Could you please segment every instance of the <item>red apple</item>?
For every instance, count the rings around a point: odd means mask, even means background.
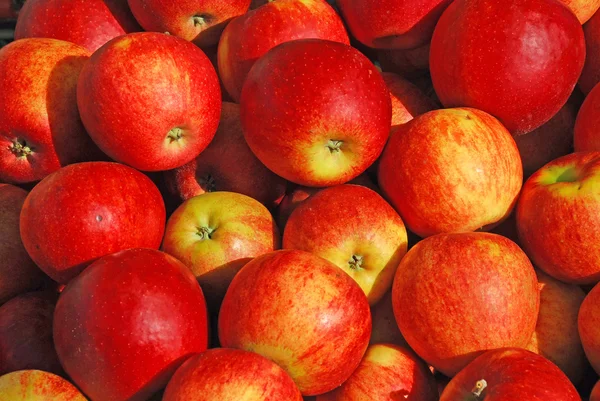
[[[512,211],[522,185],[522,165],[516,144],[510,134],[499,121],[487,113],[472,108],[453,108],[428,112],[399,127],[391,136],[381,157],[378,173],[380,187],[387,198],[400,214],[409,230],[422,237],[444,232],[462,232],[488,228],[504,220]]]
[[[391,287],[394,275],[400,261],[407,251],[407,233],[403,221],[394,209],[375,191],[359,185],[341,185],[325,189],[312,196],[297,207],[288,219],[283,235],[283,248],[303,250],[325,258],[340,268],[356,281],[365,293],[371,306],[377,303]]]
[[[142,27],[147,31],[167,32],[171,34],[193,42],[199,46],[209,46],[216,45],[224,28],[230,20],[247,12],[249,8],[251,0],[229,0],[225,2],[221,0],[180,0],[176,2],[169,0],[127,0],[133,14]]]
[[[54,339],[59,359],[66,372],[81,389],[94,401],[146,401],[152,394],[165,386],[177,368],[192,355],[206,350],[208,342],[207,315],[205,300],[197,281],[185,265],[170,255],[152,249],[134,248],[103,257],[94,263],[70,283],[61,294],[56,307],[54,318]]]
[[[445,375],[452,377],[480,354],[489,349],[505,347],[526,347],[534,331],[539,309],[540,296],[535,271],[525,253],[513,242],[499,235],[488,233],[461,233],[457,234],[440,234],[424,239],[409,250],[397,269],[392,291],[394,313],[401,332],[412,349],[429,364]]]
[[[410,121],[416,117],[427,112],[438,108],[434,101],[428,97],[417,87],[409,81],[408,81],[396,74],[383,72],[382,76],[390,92],[392,107],[392,129],[398,128],[397,127]]]
[[[13,372],[0,377],[0,401],[87,401],[87,399],[68,381],[57,375],[47,372],[36,370],[24,370]]]
[[[241,350],[223,349],[211,349],[191,358],[182,365],[176,372],[166,388],[162,401],[188,401],[192,398],[196,401],[234,400],[245,401],[302,401],[302,395],[292,379],[283,369],[273,362],[255,353]]]
[[[0,305],[17,295],[40,287],[47,281],[46,276],[32,261],[22,243],[19,226],[21,209],[28,193],[24,190],[18,187],[6,184],[0,184],[0,259],[3,263],[0,263]]]
[[[127,4],[127,0],[27,0],[19,13],[15,30],[15,39],[35,37],[52,38],[71,42],[84,47],[93,52],[110,40],[121,35],[142,30],[131,13]]]
[[[558,367],[546,359],[527,350],[516,348],[502,348],[504,349],[491,350],[480,356],[454,377],[447,386],[441,396],[440,401],[474,401],[478,400],[493,401],[582,401],[572,383]]]
[[[237,272],[254,257],[280,249],[280,234],[272,215],[261,203],[247,196],[231,192],[213,192],[190,198],[174,211],[167,223],[162,249],[182,261],[197,278],[205,293],[210,307],[217,309],[220,304],[231,281]]]
[[[93,54],[81,72],[77,89],[77,102],[83,122],[94,142],[108,155],[118,161],[143,171],[158,171],[176,168],[189,162],[208,146],[218,127],[221,105],[221,97],[218,78],[212,65],[206,55],[192,43],[176,37],[160,33],[146,32],[125,35],[115,38]]]
[[[545,357],[557,365],[569,378],[575,385],[582,381],[587,364],[586,359],[578,331],[577,317],[581,304],[585,297],[585,292],[576,285],[563,283],[536,269],[540,290],[540,306],[536,329],[527,349]]]
[[[240,100],[243,86],[249,72],[257,60],[271,49],[279,44],[293,40],[309,38],[318,38],[349,44],[349,39],[342,20],[332,7],[324,0],[278,0],[272,1],[235,19],[229,23],[223,32],[219,42],[218,57],[219,75],[227,91],[236,102]]]
[[[467,106],[485,111],[495,116],[515,135],[527,133],[547,122],[566,102],[574,88],[582,70],[586,54],[583,31],[580,23],[572,11],[556,0],[456,0],[444,12],[435,29],[431,43],[430,62],[431,74],[436,92],[445,107]]]
[[[365,400],[374,401],[405,400],[438,401],[439,395],[434,377],[426,365],[411,350],[388,344],[375,344],[368,348],[363,359],[358,367],[346,382],[331,392],[317,396],[316,401],[361,401]]]
[[[15,41],[0,49],[0,92],[4,94],[0,99],[0,181],[11,183],[25,183],[37,181],[65,165],[92,158],[95,149],[81,122],[76,103],[76,89],[77,81],[84,64],[88,61],[90,52],[78,45],[54,39],[31,38]]]
[[[591,18],[583,27],[586,45],[586,58],[582,72],[578,82],[578,85],[584,94],[588,94],[600,80],[600,12],[596,12]]]
[[[295,250],[281,250],[257,257],[243,267],[233,280],[224,299],[219,316],[219,338],[223,347],[243,349],[260,354],[281,365],[294,380],[303,395],[315,395],[327,392],[342,384],[357,367],[367,348],[371,331],[371,317],[366,296],[356,283],[336,266],[324,259],[306,252]]]
[[[189,163],[179,168],[165,172],[165,178],[171,189],[180,199],[186,200],[194,196],[209,192],[218,191],[236,192],[252,197],[270,208],[276,207],[285,195],[286,181],[269,170],[258,160],[247,145],[243,135],[240,118],[239,105],[225,101],[222,105],[220,125],[214,138],[207,148],[195,159]]]
[[[564,4],[576,15],[579,20],[581,24],[585,24],[596,12],[600,7],[600,0],[559,0]]]
[[[546,165],[530,177],[523,187],[516,210],[517,227],[521,244],[534,264],[546,273],[563,282],[578,284],[596,284],[600,279],[600,253],[596,245],[600,240],[600,200],[597,196],[600,190],[597,181],[600,176],[600,152],[580,152],[561,157]]]
[[[372,331],[369,344],[394,344],[406,348],[410,348],[402,335],[399,329],[393,312],[392,293],[390,289],[376,304],[371,307],[372,323]]]
[[[166,217],[164,203],[159,191],[149,178],[132,168],[112,162],[88,162],[67,166],[52,174],[35,186],[25,200],[20,218],[21,237],[27,251],[40,268],[56,281],[65,284],[97,258],[128,248],[136,247],[159,248],[163,236]]]
[[[578,330],[585,353],[591,365],[598,374],[600,374],[600,289],[600,285],[595,285],[591,291],[586,296],[580,308],[578,316]]]
[[[429,70],[429,60],[430,44],[428,44],[412,49],[395,49],[379,50],[377,53],[377,58],[384,72],[396,73],[406,78],[416,78],[427,74]]]
[[[411,49],[427,44],[431,38],[435,26],[442,13],[452,0],[338,0],[337,3],[350,31],[360,42],[372,48],[389,49],[397,48],[402,49]]]
[[[59,374],[63,373],[54,346],[52,335],[52,326],[54,309],[59,293],[52,291],[26,293],[15,297],[0,307],[0,375],[15,371],[30,369],[36,369]]]
[[[574,130],[574,150],[577,152],[593,152],[600,151],[600,134],[597,129],[600,123],[600,116],[598,116],[598,110],[600,107],[600,85],[596,85],[592,91],[586,97],[577,115]]]
[[[600,381],[596,383],[593,388],[589,398],[589,401],[600,401]]]
[[[250,148],[266,166],[280,176],[300,185],[321,187],[345,183],[363,173],[379,156],[389,135],[391,120],[391,102],[389,92],[381,75],[371,62],[357,50],[345,44],[319,39],[303,39],[281,44],[271,50],[256,63],[248,75],[241,98],[241,118],[245,138]]]

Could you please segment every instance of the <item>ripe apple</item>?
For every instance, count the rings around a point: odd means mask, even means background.
[[[89,58],[89,51],[75,44],[53,39],[31,38],[14,41],[0,49],[0,91],[3,95],[0,100],[0,181],[7,183],[27,183],[39,180],[65,165],[93,158],[95,147],[85,131],[80,119],[76,103],[76,85],[81,70]]]
[[[435,26],[442,13],[453,0],[338,0],[337,3],[351,33],[362,43],[372,48],[389,49],[410,49],[425,45],[430,41]]]
[[[172,192],[176,194],[181,200],[186,200],[194,196],[209,192],[220,191],[237,192],[254,198],[269,208],[275,208],[285,195],[286,181],[269,170],[258,160],[247,145],[243,135],[240,118],[239,105],[225,101],[222,105],[219,127],[213,140],[201,154],[189,163],[176,169],[165,172],[165,178]]]
[[[553,277],[564,282],[578,284],[596,284],[600,279],[600,254],[596,245],[600,240],[600,222],[598,218],[600,211],[600,200],[596,195],[599,190],[597,180],[600,175],[600,152],[579,152],[558,158],[540,169],[527,180],[523,187],[516,210],[517,229],[523,248],[536,266]]]
[[[152,394],[165,386],[177,368],[192,355],[206,350],[208,342],[207,315],[205,300],[202,291],[194,277],[184,264],[173,257],[160,251],[142,248],[133,248],[106,256],[98,260],[65,287],[57,303],[54,318],[54,340],[59,358],[66,372],[81,389],[94,401],[146,401]]]
[[[47,177],[34,187],[25,200],[20,217],[20,233],[25,248],[35,263],[54,280],[64,284],[76,276],[88,265],[99,257],[132,247],[144,247],[158,249],[162,240],[166,216],[164,203],[157,187],[143,174],[129,167],[114,162],[87,162],[66,166]]]
[[[591,18],[583,27],[586,46],[586,58],[582,72],[578,82],[579,87],[586,96],[600,81],[600,12],[596,12]]]
[[[28,193],[24,189],[8,184],[0,184],[0,259],[3,263],[0,263],[0,305],[19,294],[40,288],[47,280],[47,276],[36,266],[29,256],[21,240],[19,225],[21,209]]]
[[[366,296],[354,280],[330,262],[318,256],[300,250],[279,250],[256,258],[244,266],[234,278],[224,298],[219,317],[219,338],[223,347],[243,349],[261,354],[282,366],[293,379],[303,395],[315,395],[327,392],[342,384],[357,367],[367,348],[371,331],[371,317]]]
[[[384,72],[382,76],[390,92],[392,107],[392,130],[403,124],[407,123],[416,117],[427,112],[438,108],[434,101],[428,97],[417,87],[409,81],[396,74]]]
[[[436,26],[431,43],[430,61],[431,75],[437,94],[445,107],[467,106],[479,109],[494,115],[515,135],[527,133],[547,122],[566,102],[574,88],[582,70],[586,54],[583,31],[580,23],[572,11],[556,0],[456,0],[446,9]]]
[[[127,4],[127,0],[27,0],[19,13],[15,30],[15,39],[38,37],[59,39],[80,45],[93,52],[110,40],[121,35],[142,30],[131,13]]]
[[[192,42],[199,46],[211,46],[217,44],[224,28],[230,20],[247,12],[249,8],[251,0],[229,0],[225,2],[221,0],[180,0],[176,2],[169,0],[127,0],[133,14],[142,27],[147,31],[166,32]]]
[[[30,369],[36,369],[62,375],[63,371],[55,350],[52,335],[52,326],[54,309],[59,294],[54,291],[40,291],[21,294],[0,306],[0,375],[15,371]]]
[[[428,74],[429,70],[429,60],[430,44],[428,44],[412,49],[382,49],[377,52],[377,58],[383,71],[398,74],[405,78],[409,78],[413,79]]]
[[[564,4],[576,15],[581,24],[585,24],[596,12],[600,7],[600,0],[559,0]]]
[[[239,401],[302,401],[302,395],[292,379],[283,369],[273,362],[255,353],[242,350],[221,348],[208,350],[189,359],[176,371],[166,388],[162,401],[189,401],[191,397],[196,401],[234,400]]]
[[[370,305],[376,304],[391,287],[395,272],[407,249],[407,233],[403,221],[394,209],[375,191],[359,185],[341,185],[324,189],[307,199],[294,210],[286,224],[283,236],[283,248],[303,250],[325,258],[340,268],[356,281],[367,297]]]
[[[591,291],[586,296],[580,308],[578,316],[578,328],[580,337],[586,356],[596,373],[600,374],[600,312],[600,285],[595,285]]]
[[[596,383],[593,388],[589,398],[589,401],[600,401],[600,381]]]
[[[390,289],[377,303],[371,307],[372,323],[372,330],[369,345],[378,344],[394,344],[406,348],[410,348],[399,330],[393,311],[392,296],[392,292]]]
[[[424,239],[409,250],[397,269],[392,291],[394,313],[401,332],[412,349],[429,364],[445,375],[452,377],[480,354],[489,349],[505,347],[526,347],[535,329],[539,308],[540,296],[535,272],[526,254],[513,242],[499,235],[479,232],[475,233],[440,234]]]
[[[522,164],[516,144],[508,131],[497,119],[482,111],[470,108],[439,109],[426,113],[399,127],[391,136],[381,157],[378,173],[379,184],[385,196],[400,214],[409,230],[423,237],[445,232],[462,232],[488,228],[504,220],[512,211],[522,185]]]
[[[432,373],[419,357],[408,349],[388,344],[376,344],[369,346],[361,363],[346,382],[331,392],[317,396],[316,401],[379,401],[400,400],[439,401],[439,395],[436,382]]]
[[[535,331],[527,349],[543,356],[557,365],[569,378],[575,385],[582,381],[587,364],[586,359],[579,335],[577,319],[580,307],[585,297],[585,292],[576,285],[563,283],[536,269],[537,276],[540,288],[540,309]]]
[[[465,401],[469,400],[478,401],[519,401],[523,400],[534,401],[582,401],[580,397],[572,383],[558,367],[543,357],[526,350],[517,348],[504,348],[488,351],[476,359],[453,378],[442,393],[440,401]]]
[[[87,401],[87,399],[69,382],[61,377],[51,373],[38,370],[23,370],[0,376],[0,401]]]
[[[325,0],[278,0],[269,2],[231,21],[224,30],[219,42],[218,57],[218,63],[219,75],[227,91],[236,102],[240,101],[243,85],[250,70],[257,60],[271,49],[279,44],[293,40],[309,38],[317,38],[350,44],[348,36],[341,18]]]
[[[218,308],[232,279],[239,270],[254,257],[280,249],[280,236],[278,228],[272,216],[265,206],[254,199],[241,194],[230,192],[213,192],[190,198],[174,211],[167,223],[162,250],[174,256],[185,264],[197,278],[207,298],[209,307]]]
[[[111,40],[92,56],[81,72],[77,89],[77,102],[82,120],[94,142],[111,158],[140,170],[155,171],[173,169],[189,162],[208,146],[218,127],[221,105],[221,97],[218,78],[210,60],[197,46],[183,39],[161,33],[145,32],[124,35]]]
[[[370,61],[357,50],[345,44],[319,39],[304,39],[283,43],[272,49],[256,63],[248,75],[241,98],[241,119],[246,141],[259,160],[275,173],[297,184],[316,187],[331,186],[348,182],[365,171],[379,156],[389,135],[391,123],[391,105],[390,94],[380,73]]]
[[[598,108],[600,108],[600,85],[596,85],[586,97],[577,114],[574,131],[574,150],[577,152],[593,152],[600,151],[600,135],[598,135],[598,127],[600,123],[600,118],[598,115]]]

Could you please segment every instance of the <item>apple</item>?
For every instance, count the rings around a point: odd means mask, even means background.
[[[404,400],[439,401],[439,395],[436,382],[432,373],[419,357],[408,349],[388,344],[376,344],[369,346],[361,363],[346,382],[331,392],[317,396],[316,401],[359,401],[366,400],[375,401]]]
[[[600,105],[600,85],[596,85],[586,97],[577,114],[574,130],[574,150],[577,152],[593,152],[600,151],[600,139],[597,130],[598,124],[600,124],[600,117],[597,116],[597,112]]]
[[[424,45],[413,49],[382,49],[377,51],[377,59],[380,64],[383,71],[398,74],[405,78],[409,78],[413,79],[428,74],[429,70],[429,61],[430,43]]]
[[[297,184],[315,187],[331,186],[348,182],[362,173],[378,158],[389,135],[391,123],[391,102],[389,92],[381,75],[372,63],[356,49],[341,43],[318,39],[302,39],[281,44],[272,49],[255,64],[247,77],[241,100],[241,120],[245,138],[250,148],[262,163],[275,173]]]
[[[66,372],[86,395],[95,401],[143,401],[165,386],[177,368],[192,355],[206,350],[208,345],[207,312],[203,293],[195,278],[185,265],[173,257],[157,250],[142,248],[133,248],[102,257],[66,286],[57,303],[54,318],[54,340],[59,359]]]
[[[600,7],[600,0],[559,0],[564,4],[576,15],[579,20],[581,24],[585,24],[596,12]]]
[[[88,401],[79,390],[68,381],[59,376],[48,372],[37,370],[23,370],[0,376],[0,401]]]
[[[198,157],[181,167],[165,172],[165,179],[173,193],[181,200],[186,200],[194,196],[209,192],[220,191],[237,192],[254,198],[269,208],[275,208],[281,201],[286,191],[286,181],[269,170],[258,160],[247,145],[243,135],[240,118],[239,105],[223,101],[219,127],[212,142],[207,147]]]
[[[416,117],[427,112],[438,108],[434,101],[428,97],[417,87],[409,81],[396,74],[384,72],[382,76],[390,92],[392,107],[392,130],[403,124],[407,123]]]
[[[187,0],[174,2],[170,0],[127,0],[131,10],[136,19],[146,31],[166,32],[192,42],[201,47],[214,45],[218,43],[221,33],[230,20],[247,12],[249,8],[251,0],[230,0],[226,2],[219,0]]]
[[[188,199],[170,216],[166,226],[162,250],[174,256],[185,264],[197,278],[207,298],[209,307],[218,308],[232,279],[239,270],[254,257],[279,249],[281,240],[278,228],[271,214],[261,203],[245,195],[231,192],[211,192]]]
[[[586,359],[579,335],[577,319],[579,310],[586,294],[581,288],[575,285],[563,283],[536,269],[537,276],[540,288],[540,309],[535,331],[527,349],[545,357],[557,365],[569,378],[575,385],[582,381],[587,364]]]
[[[224,298],[219,317],[219,338],[223,347],[242,349],[255,352],[279,364],[294,380],[303,395],[307,396],[325,393],[339,386],[349,377],[359,364],[367,348],[371,331],[371,317],[366,296],[354,280],[329,261],[307,252],[296,250],[279,250],[257,257],[244,266],[234,278]]]
[[[524,252],[511,240],[496,234],[479,232],[475,233],[440,234],[424,239],[409,250],[397,269],[392,290],[393,309],[400,330],[410,347],[424,360],[445,375],[452,377],[479,355],[489,349],[505,347],[525,347],[533,335],[539,310],[540,296],[534,268]]]
[[[11,183],[30,183],[41,179],[65,165],[90,159],[96,155],[97,150],[88,136],[80,119],[76,103],[76,91],[77,81],[83,66],[89,59],[89,51],[77,45],[55,39],[31,38],[13,41],[0,49],[0,91],[3,95],[0,101],[0,182]]]
[[[378,344],[391,344],[400,346],[406,348],[410,348],[400,331],[394,316],[392,298],[392,291],[390,290],[374,305],[371,307],[372,323],[372,330],[369,345]]]
[[[166,388],[162,401],[189,401],[191,396],[196,401],[238,400],[243,401],[302,401],[302,395],[292,379],[283,369],[273,362],[255,353],[242,350],[221,348],[208,350],[189,359],[176,371]]]
[[[0,375],[15,371],[30,369],[36,369],[62,375],[63,371],[55,350],[52,335],[52,326],[54,309],[59,293],[52,291],[26,292],[17,296],[0,306]]]
[[[591,18],[583,27],[586,45],[586,58],[583,69],[578,82],[578,86],[586,96],[593,89],[600,80],[600,12],[596,12]]]
[[[532,175],[524,185],[516,209],[517,228],[522,246],[535,265],[546,273],[563,282],[577,284],[596,284],[600,279],[600,254],[596,246],[600,238],[600,222],[597,217],[600,212],[600,202],[595,195],[598,191],[596,180],[600,173],[600,152],[578,152],[561,157],[549,163]]]
[[[219,42],[218,55],[218,63],[219,75],[228,93],[236,102],[240,101],[243,86],[249,72],[256,61],[274,47],[282,43],[298,39],[317,38],[339,42],[349,45],[349,38],[341,18],[325,0],[275,0],[267,3],[231,21],[224,30]]]
[[[161,33],[145,32],[124,35],[113,39],[93,54],[81,72],[77,88],[77,102],[83,122],[94,142],[109,156],[115,160],[143,171],[158,171],[176,168],[191,161],[206,148],[214,136],[218,126],[221,106],[221,96],[217,74],[206,55],[195,45],[183,39]]]
[[[29,256],[21,240],[19,225],[22,206],[28,194],[24,189],[8,184],[0,184],[0,259],[3,263],[0,263],[0,305],[19,294],[40,288],[47,280],[47,276],[36,266]]]
[[[589,398],[589,401],[600,401],[600,381],[596,383],[593,388]]]
[[[581,73],[586,55],[583,30],[579,21],[572,11],[556,0],[456,0],[446,9],[436,26],[431,43],[430,58],[431,75],[436,92],[445,107],[474,107],[495,116],[515,135],[521,135],[536,129],[555,115],[566,102],[574,88]]]
[[[578,315],[578,329],[582,345],[588,360],[596,373],[600,374],[600,327],[599,323],[600,291],[600,285],[595,285],[591,291],[586,296],[580,308]]]
[[[297,249],[309,252],[327,259],[353,278],[365,293],[370,305],[376,304],[391,287],[394,275],[400,261],[407,251],[407,234],[405,226],[399,215],[381,196],[371,189],[357,185],[341,185],[324,189],[307,199],[294,210],[286,224],[283,234],[283,249]]]
[[[526,350],[517,348],[503,348],[488,351],[476,359],[453,378],[442,393],[440,401],[519,401],[523,400],[534,401],[582,401],[573,385],[562,371],[555,365],[543,357]]]
[[[341,12],[351,32],[360,42],[372,48],[387,49],[411,49],[425,45],[429,42],[437,22],[443,12],[453,0],[336,0]]]
[[[522,184],[522,167],[518,149],[512,136],[499,121],[485,112],[470,108],[454,108],[430,111],[399,127],[391,136],[380,159],[378,179],[382,192],[399,213],[409,230],[422,237],[445,232],[462,232],[490,228],[507,218],[516,203]]]
[[[32,259],[42,270],[57,282],[65,284],[80,273],[88,265],[99,257],[129,248],[142,247],[158,249],[162,240],[166,217],[164,202],[158,189],[147,176],[131,168],[114,162],[86,162],[67,166],[48,176],[33,188],[25,200],[20,217],[20,233],[25,248]]]
[[[127,0],[27,0],[19,13],[14,34],[15,39],[38,37],[59,39],[77,44],[93,52],[112,39],[125,34],[142,30],[131,13],[127,4]]]

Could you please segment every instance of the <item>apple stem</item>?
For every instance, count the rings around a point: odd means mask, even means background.
[[[19,158],[24,158],[32,154],[33,153],[33,149],[29,146],[27,145],[26,141],[17,139],[17,140],[12,141],[14,142],[9,146],[9,150],[15,155]]]
[[[362,268],[363,258],[364,260],[363,256],[357,255],[352,255],[352,256],[349,262],[348,262],[351,269],[353,270],[357,270],[361,268]]]
[[[202,15],[196,15],[192,17],[194,24],[195,27],[200,27],[208,24],[211,19],[210,16],[209,16],[205,14],[200,14]]]
[[[215,230],[205,226],[203,226],[198,228],[197,235],[201,237],[200,238],[201,240],[212,239],[212,235]]]
[[[482,380],[477,381],[473,389],[472,390],[472,394],[477,398],[481,397],[481,396],[483,392],[487,387],[487,383],[485,379],[480,379]]]
[[[337,140],[329,140],[326,146],[328,149],[329,147],[330,152],[333,153],[339,152],[343,143],[343,141]]]
[[[207,175],[200,177],[199,182],[201,188],[206,192],[214,192],[216,189],[216,182],[214,178],[211,174],[207,174]]]
[[[183,131],[181,128],[177,127],[171,129],[167,135],[167,137],[170,141],[170,143],[172,143],[180,140],[183,136]]]

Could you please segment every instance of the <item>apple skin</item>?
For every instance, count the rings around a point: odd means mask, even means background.
[[[578,327],[579,333],[584,350],[588,360],[596,373],[600,374],[600,324],[599,312],[600,302],[600,286],[596,284],[586,296],[580,308],[578,316]]]
[[[0,375],[15,371],[30,369],[36,369],[61,375],[64,373],[55,350],[52,335],[53,314],[58,297],[58,293],[54,291],[39,291],[25,293],[15,297],[0,307]]]
[[[325,393],[342,384],[358,366],[367,348],[371,331],[371,316],[366,296],[353,279],[330,262],[318,256],[300,250],[279,250],[256,258],[244,266],[234,278],[224,298],[219,317],[219,338],[223,347],[243,349],[261,354],[279,364],[293,378],[303,395],[307,396]]]
[[[281,243],[279,230],[271,214],[266,207],[254,199],[241,194],[230,192],[212,192],[191,198],[186,201],[170,216],[166,226],[162,249],[180,260],[189,268],[198,280],[208,301],[209,308],[218,308],[232,279],[239,270],[254,257],[279,249]]]
[[[474,400],[497,401],[546,401],[550,399],[554,401],[581,401],[581,398],[573,385],[562,371],[555,365],[543,357],[524,349],[514,348],[502,348],[488,351],[473,361],[452,379],[443,392],[440,401],[469,401]],[[474,397],[473,392],[480,380],[485,380],[486,384],[480,397]]]
[[[247,78],[241,98],[241,119],[245,138],[250,148],[262,163],[275,173],[290,181],[304,186],[319,187],[331,186],[348,182],[365,171],[379,156],[389,135],[391,123],[391,102],[389,92],[381,75],[372,63],[356,49],[341,43],[318,39],[303,39],[281,44],[271,50],[254,65]]]
[[[21,238],[28,253],[34,262],[55,281],[65,284],[80,273],[85,267],[98,258],[127,248],[142,247],[158,249],[162,240],[166,218],[165,206],[159,190],[149,178],[132,168],[114,162],[87,162],[67,166],[47,177],[34,187],[25,200],[20,217]]]
[[[543,356],[557,365],[569,378],[576,385],[582,381],[585,370],[588,366],[578,331],[578,312],[586,294],[581,288],[575,285],[562,283],[536,268],[536,273],[540,288],[540,309],[535,331],[531,340],[526,348],[531,351]]]
[[[600,202],[597,197],[598,189],[597,181],[600,173],[600,152],[578,152],[561,157],[544,166],[529,178],[524,185],[516,209],[517,229],[522,246],[536,267],[560,281],[576,284],[596,284],[600,279],[600,257],[596,245],[600,240],[600,224],[597,217],[600,212]]]
[[[422,237],[445,232],[463,232],[489,228],[505,219],[512,212],[522,185],[522,166],[518,150],[514,140],[504,126],[492,116],[479,110],[468,108],[439,109],[425,113],[398,128],[391,136],[381,157],[378,172],[378,181],[384,195],[399,213],[409,230]]]
[[[593,388],[589,398],[589,401],[600,401],[600,381],[596,383]]]
[[[240,101],[243,86],[249,72],[256,61],[274,47],[282,43],[294,40],[310,38],[324,39],[343,43],[349,45],[350,41],[342,20],[332,7],[323,0],[279,0],[269,2],[231,21],[224,30],[219,42],[218,55],[218,63],[219,75],[228,93],[236,102]]]
[[[0,263],[0,305],[17,295],[32,290],[36,290],[48,281],[47,277],[35,264],[29,256],[21,240],[19,225],[22,207],[28,194],[24,189],[8,184],[0,184],[0,259],[3,263]]]
[[[430,41],[436,24],[442,13],[453,0],[337,0],[341,13],[351,32],[361,43],[372,48],[387,49],[411,49],[425,45]]]
[[[381,67],[384,72],[394,73],[408,79],[414,79],[428,74],[429,70],[429,60],[430,44],[428,44],[412,49],[395,49],[379,50],[377,53],[377,59]]]
[[[430,61],[431,75],[436,92],[445,107],[473,107],[494,115],[515,135],[525,134],[547,122],[565,104],[574,88],[582,70],[586,54],[583,30],[579,21],[567,7],[555,0],[512,0],[500,2],[496,0],[456,0],[446,9],[436,26],[431,43]]]
[[[408,349],[389,344],[377,344],[369,346],[361,363],[346,382],[331,392],[317,396],[316,401],[361,401],[365,400],[376,401],[402,400],[413,401],[439,401],[439,395],[436,382],[432,373],[419,357]]]
[[[196,158],[189,163],[176,169],[165,172],[165,179],[171,191],[183,201],[195,196],[208,192],[221,191],[236,192],[252,197],[271,209],[276,207],[285,195],[286,181],[265,167],[256,157],[247,145],[243,135],[240,118],[239,105],[223,101],[219,126],[214,138],[205,150]]]
[[[499,235],[479,232],[478,233],[440,234],[424,239],[410,249],[397,269],[392,290],[392,299],[395,317],[401,332],[409,345],[424,360],[445,375],[452,377],[480,354],[489,349],[505,347],[525,347],[531,338],[535,328],[539,309],[540,297],[537,280],[534,269],[526,254],[513,242]]]
[[[93,52],[110,40],[118,36],[142,30],[131,13],[127,4],[127,0],[27,0],[19,13],[15,29],[15,39],[38,37],[59,39],[77,44]]]
[[[600,7],[600,0],[560,0],[560,2],[567,6],[577,17],[581,24],[585,24],[596,12]]]
[[[211,349],[189,359],[178,369],[168,384],[162,401],[187,401],[191,399],[198,401],[232,400],[241,401],[302,401],[302,395],[292,379],[283,369],[273,362],[255,353],[242,350],[220,348],[222,349]]]
[[[77,102],[83,123],[92,139],[106,154],[115,160],[143,171],[159,171],[172,169],[188,163],[204,150],[213,138],[218,126],[221,108],[221,96],[218,77],[209,59],[197,46],[183,39],[161,33],[144,32],[124,35],[113,39],[93,54],[81,72],[77,88]]]
[[[88,50],[74,44],[54,39],[38,38],[16,40],[0,49],[0,91],[4,94],[0,101],[0,181],[7,183],[30,183],[41,179],[65,165],[90,159],[97,156],[98,151],[86,133],[79,116],[76,101],[76,88],[79,75],[90,54]]]
[[[143,401],[165,386],[177,368],[192,355],[206,350],[208,343],[208,325],[206,305],[202,291],[195,278],[185,265],[173,257],[157,250],[141,248],[133,248],[103,257],[94,263],[68,285],[61,294],[56,307],[54,318],[54,340],[59,359],[66,372],[84,393],[96,401]]]
[[[396,74],[385,72],[381,74],[390,92],[392,107],[392,130],[403,124],[408,122],[420,115],[432,110],[438,109],[438,107],[432,99],[428,97],[417,87],[409,81]]]
[[[600,85],[596,85],[586,97],[577,114],[574,131],[574,150],[577,152],[595,152],[600,151],[600,136],[597,129],[600,123],[600,118],[598,115],[598,110],[600,107]]]
[[[586,58],[583,69],[578,82],[578,86],[585,95],[589,94],[592,89],[600,82],[600,13],[597,11],[583,27],[586,45]]]
[[[250,6],[251,0],[230,0],[226,2],[219,0],[186,0],[174,2],[170,0],[127,0],[130,8],[136,19],[146,31],[166,32],[192,42],[201,47],[216,45],[224,28],[230,20],[246,13]]]
[[[396,269],[407,250],[407,232],[403,221],[394,209],[376,192],[363,186],[346,184],[324,189],[307,199],[294,210],[286,224],[283,236],[283,248],[303,250],[325,258],[337,266],[354,279],[365,293],[370,305],[376,304],[391,287]]]
[[[392,299],[392,292],[390,289],[377,303],[371,307],[372,325],[372,330],[369,345],[378,344],[393,344],[405,348],[409,348],[408,344],[402,335],[399,329],[394,315]]]
[[[0,401],[87,401],[87,399],[68,381],[59,376],[48,372],[37,370],[23,370],[0,376]]]

